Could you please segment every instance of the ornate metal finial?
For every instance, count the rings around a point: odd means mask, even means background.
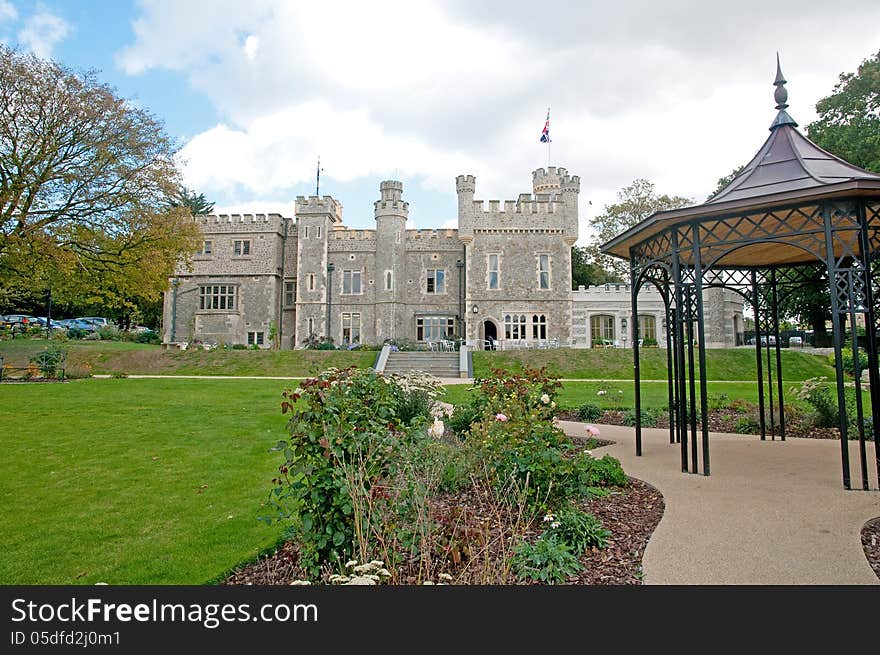
[[[774,98],[777,104],[775,108],[778,110],[782,110],[788,107],[787,101],[788,97],[788,93],[784,86],[786,81],[781,70],[779,55],[777,51],[777,68],[776,77],[774,83],[776,87],[774,94]]]
[[[786,81],[782,72],[780,62],[779,54],[777,51],[777,70],[775,79],[773,83],[775,87],[774,96],[778,113],[770,128],[771,131],[783,125],[791,125],[797,128],[797,124],[794,120],[786,111],[787,107],[788,93],[785,87]]]

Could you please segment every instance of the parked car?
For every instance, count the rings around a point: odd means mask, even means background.
[[[776,345],[776,340],[774,335],[766,336],[761,335],[761,345],[764,346],[768,345],[768,337],[769,339],[769,345]],[[748,341],[748,345],[756,345],[756,339],[753,335]]]
[[[93,324],[99,328],[104,327],[112,326],[114,324],[109,319],[102,317],[78,317],[77,320],[85,321]]]
[[[80,319],[67,319],[62,322],[68,331],[76,329],[88,332],[93,332],[97,331],[98,327],[97,325],[91,322]]]
[[[10,314],[5,317],[6,321],[12,326],[29,327],[33,324],[39,324],[39,321],[34,317],[30,315]]]

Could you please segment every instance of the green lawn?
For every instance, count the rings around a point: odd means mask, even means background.
[[[0,556],[0,584],[198,584],[208,582],[243,560],[251,558],[277,541],[281,528],[256,521],[280,457],[268,450],[284,432],[285,421],[279,410],[284,381],[84,380],[63,384],[3,385],[0,389],[0,435],[3,457],[0,461],[0,529],[4,540]]]

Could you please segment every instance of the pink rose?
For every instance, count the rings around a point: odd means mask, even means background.
[[[495,418],[499,421],[504,422],[508,420],[508,418],[505,414],[501,413],[497,413]]]
[[[600,430],[596,427],[592,425],[587,425],[586,429],[589,434],[593,436],[599,436],[600,432]]]

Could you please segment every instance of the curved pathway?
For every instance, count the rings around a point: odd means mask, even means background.
[[[656,486],[665,497],[665,514],[646,547],[643,563],[646,584],[879,584],[865,557],[859,537],[863,524],[880,513],[880,493],[877,489],[876,469],[870,472],[871,491],[845,491],[841,485],[840,446],[837,440],[801,439],[761,442],[758,436],[711,434],[712,476],[681,474],[679,445],[670,445],[668,430],[643,429],[643,456],[635,457],[633,427],[600,426],[601,436],[617,443],[596,451],[596,456],[606,452],[620,460],[626,473]],[[560,426],[570,435],[584,436],[583,423],[560,421]],[[858,472],[857,459],[852,456],[852,471]],[[855,443],[850,443],[850,455],[855,455]]]

